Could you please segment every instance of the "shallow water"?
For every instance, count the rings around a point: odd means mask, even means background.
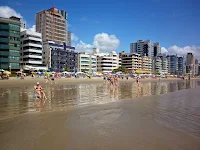
[[[44,85],[45,90],[47,97],[47,101],[38,101],[34,96],[33,87],[29,86],[18,88],[0,89],[0,133],[1,149],[35,149],[39,150],[48,149],[110,149],[131,150],[133,149],[142,150],[146,149],[151,150],[200,150],[200,96],[199,89],[200,81],[193,80],[189,81],[178,80],[177,81],[143,82],[139,87],[137,84],[128,82],[120,83],[117,88],[110,88],[108,84],[90,84],[68,85]],[[61,110],[67,110],[74,107],[80,107],[71,111],[58,111]],[[25,113],[29,113],[34,112],[32,115],[21,115],[18,117],[13,117]],[[192,90],[182,90],[182,89],[197,88]],[[173,94],[162,95],[170,92],[174,92]],[[151,95],[159,95],[157,96],[147,97]],[[48,111],[51,113],[39,113]],[[174,91],[181,90],[179,93]]]
[[[143,96],[158,95],[176,91],[181,89],[194,88],[200,85],[200,81],[190,80],[192,81],[183,81],[176,81],[146,82],[140,83],[140,86],[132,82],[120,83],[118,87],[114,88],[109,86],[109,85],[104,83],[100,84],[90,84],[68,85],[44,85],[45,91],[47,98],[47,100],[40,101],[36,98],[36,94],[34,92],[33,87],[29,86],[25,86],[20,88],[9,88],[5,89],[1,88],[0,91],[0,118],[21,114],[29,112],[52,111],[59,110],[66,110],[69,108],[80,106],[98,104],[103,104],[121,100],[132,99]],[[167,101],[166,103],[171,102],[172,101]]]

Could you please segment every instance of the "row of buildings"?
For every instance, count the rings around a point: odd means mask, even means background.
[[[191,53],[188,53],[186,57],[174,55],[167,55],[161,54],[161,47],[159,42],[153,43],[149,40],[139,40],[136,42],[130,44],[130,53],[122,52],[118,54],[114,51],[107,53],[100,53],[99,49],[95,48],[93,49],[93,53],[80,53],[76,52],[75,47],[71,46],[71,33],[68,29],[68,14],[63,10],[59,10],[53,7],[47,10],[43,10],[37,13],[36,14],[36,32],[25,29],[26,25],[21,19],[16,17],[4,18],[0,18],[0,69],[3,69],[13,71],[17,71],[21,69],[29,71],[32,70],[37,70],[66,71],[75,72],[79,71],[98,72],[106,73],[111,72],[121,66],[124,66],[128,71],[133,72],[146,73],[177,74],[179,75],[187,73],[194,75],[199,73],[199,67],[198,62]]]

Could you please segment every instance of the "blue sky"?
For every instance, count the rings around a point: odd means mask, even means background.
[[[35,24],[35,13],[41,10],[50,8],[50,7],[54,6],[59,9],[65,9],[68,13],[68,21],[70,25],[69,30],[77,36],[79,40],[74,43],[81,45],[80,40],[89,47],[93,44],[95,34],[106,33],[109,35],[114,34],[121,43],[117,47],[117,52],[124,50],[128,52],[129,48],[130,42],[134,42],[139,39],[143,39],[144,40],[149,39],[153,42],[158,42],[169,51],[171,47],[173,52],[178,50],[173,48],[175,45],[182,51],[190,49],[196,53],[200,52],[200,42],[199,38],[200,32],[199,28],[200,26],[200,1],[196,0],[126,0],[122,1],[110,0],[103,0],[99,1],[91,0],[70,0],[64,1],[58,0],[51,2],[46,0],[22,1],[23,0],[14,1],[10,0],[9,2],[1,1],[0,6],[8,6],[13,9],[18,13],[20,13],[27,22],[29,28],[30,27]],[[109,42],[105,44],[110,44]]]

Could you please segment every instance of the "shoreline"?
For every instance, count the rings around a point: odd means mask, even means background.
[[[69,85],[86,84],[93,84],[102,83],[104,82],[103,78],[100,78],[96,77],[91,79],[85,78],[67,78],[55,79],[56,84],[48,84],[52,81],[49,81],[49,83],[45,83],[46,81],[46,79],[40,78],[30,79],[32,78],[25,78],[25,80],[15,79],[4,80],[0,80],[0,88],[12,88],[26,86],[32,85],[32,86],[36,84],[36,82],[40,82],[41,85]],[[170,78],[164,79],[166,78],[157,79],[148,78],[144,79],[141,79],[140,82],[156,82],[171,81],[175,81],[179,80],[182,81],[186,81],[188,80],[183,80],[179,78]],[[136,82],[136,79],[129,78],[128,80],[126,79],[119,79],[119,83]],[[200,80],[200,78],[193,78],[190,80]]]

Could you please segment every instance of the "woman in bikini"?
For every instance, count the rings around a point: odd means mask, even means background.
[[[43,90],[44,90],[40,85],[38,81],[34,87],[34,89],[38,95],[38,96],[41,100],[42,96],[46,99],[46,96]]]

